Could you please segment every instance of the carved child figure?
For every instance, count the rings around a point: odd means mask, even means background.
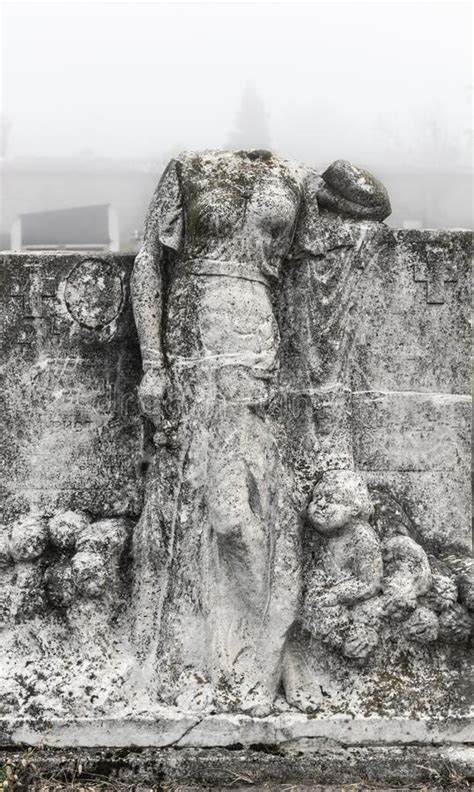
[[[324,593],[323,597],[326,605],[338,604],[351,605],[374,596],[380,589],[382,574],[382,560],[379,541],[375,532],[368,522],[373,512],[373,508],[366,485],[357,474],[349,470],[328,471],[316,485],[306,511],[306,521],[326,540],[323,545],[324,564],[328,579],[332,578],[334,582]]]
[[[317,532],[313,569],[307,570],[302,615],[302,627],[318,641],[350,658],[363,659],[371,652],[378,640],[378,625],[380,616],[375,597],[381,589],[383,568],[380,544],[376,534],[369,522],[373,509],[367,488],[361,477],[351,470],[327,471],[315,486],[305,514],[307,528]],[[307,696],[302,692],[307,688],[309,675],[304,667],[309,659],[294,647],[288,649],[285,673],[285,689],[288,701],[301,709],[309,709]]]

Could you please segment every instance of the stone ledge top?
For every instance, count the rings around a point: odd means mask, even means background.
[[[387,718],[338,715],[327,717],[308,716],[301,713],[283,713],[263,718],[234,714],[200,715],[196,713],[186,713],[170,708],[157,711],[154,717],[141,718],[134,715],[111,718],[98,718],[78,720],[55,719],[48,721],[14,721],[6,718],[0,719],[0,745],[7,746],[21,745],[59,747],[202,747],[209,748],[236,745],[249,746],[257,744],[281,744],[310,739],[324,739],[347,745],[387,745],[430,744],[434,745],[457,744],[472,744],[474,731],[472,719],[450,717],[437,720],[412,719],[399,717]]]
[[[61,258],[98,259],[118,259],[131,260],[135,258],[137,252],[92,250],[69,250],[0,250],[0,259],[15,257],[23,259],[38,258],[38,259]],[[415,242],[419,240],[428,242],[450,241],[456,238],[473,238],[474,232],[469,228],[440,228],[408,229],[387,227],[397,241]]]

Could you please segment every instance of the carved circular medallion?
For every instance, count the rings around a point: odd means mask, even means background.
[[[121,275],[112,262],[101,260],[89,259],[78,264],[72,271],[67,278],[64,295],[67,308],[72,317],[81,325],[90,329],[99,330],[114,320],[119,314],[123,304],[123,287]]]

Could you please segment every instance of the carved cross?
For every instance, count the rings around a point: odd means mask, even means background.
[[[457,281],[457,274],[455,262],[449,257],[450,251],[444,248],[427,246],[425,252],[425,256],[423,261],[416,261],[414,267],[414,278],[415,282],[426,282],[426,298],[428,304],[443,304],[445,301],[445,283]]]
[[[41,282],[34,272],[28,284],[21,286],[17,284],[10,290],[10,298],[14,300],[22,317],[22,325],[18,341],[20,345],[29,346],[35,333],[34,322],[40,322],[50,334],[54,336],[58,335],[59,331],[53,305],[56,297],[57,286],[55,277],[45,277]]]

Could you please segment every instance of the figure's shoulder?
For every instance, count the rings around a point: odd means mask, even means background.
[[[321,175],[313,166],[294,160],[283,158],[270,151],[257,149],[251,150],[204,149],[202,150],[184,150],[175,156],[172,161],[179,163],[184,167],[197,169],[204,168],[226,167],[232,169],[253,162],[261,162],[271,169],[284,171],[302,185],[308,181],[321,180]]]
[[[174,158],[175,166],[183,179],[190,182],[197,181],[201,181],[218,183],[223,178],[227,180],[233,176],[237,177],[241,163],[238,152],[234,152],[223,149],[206,149],[202,150],[186,150],[181,152]]]
[[[383,541],[385,555],[395,558],[402,559],[411,559],[418,562],[423,561],[426,557],[426,553],[423,547],[407,534],[397,534]]]
[[[299,186],[303,190],[309,193],[316,192],[321,182],[321,174],[314,166],[296,160],[286,159],[276,157],[276,160],[282,169],[286,171]]]

